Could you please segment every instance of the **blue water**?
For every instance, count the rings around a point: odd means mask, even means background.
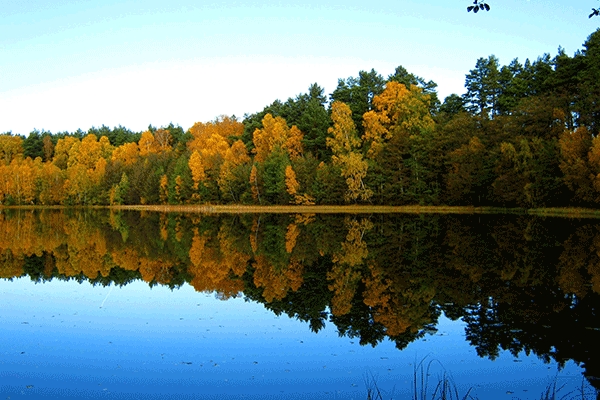
[[[234,398],[257,399],[366,399],[367,388],[376,384],[385,399],[411,398],[415,362],[425,359],[424,365],[431,365],[427,394],[431,393],[445,370],[462,396],[471,388],[470,396],[482,399],[537,399],[551,381],[557,381],[562,393],[566,394],[582,385],[581,368],[571,362],[559,371],[556,364],[545,364],[534,356],[519,355],[518,359],[505,352],[494,361],[479,358],[464,338],[464,323],[440,317],[437,333],[414,342],[401,352],[389,341],[374,347],[359,345],[358,340],[339,336],[332,323],[317,334],[310,331],[308,324],[284,316],[278,317],[261,305],[238,298],[222,301],[211,294],[195,292],[189,285],[175,290],[157,286],[153,288],[140,281],[121,287],[92,286],[88,283],[54,281],[40,285],[23,278],[12,281],[0,280],[0,399],[221,399]]]

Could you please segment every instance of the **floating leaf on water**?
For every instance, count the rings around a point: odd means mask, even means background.
[[[596,327],[585,327],[586,329],[600,331],[600,328]]]

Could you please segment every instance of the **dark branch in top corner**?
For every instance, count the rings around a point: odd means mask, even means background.
[[[489,11],[491,6],[482,0],[474,0],[472,5],[467,7],[467,11],[469,12],[473,11],[475,13],[479,12],[481,10]],[[587,17],[591,18],[595,16],[600,16],[600,8],[592,8],[592,13]]]
[[[490,10],[490,6],[485,2],[481,0],[474,0],[472,6],[467,6],[467,11],[469,12],[473,11],[475,13],[479,12],[481,10],[489,11]]]

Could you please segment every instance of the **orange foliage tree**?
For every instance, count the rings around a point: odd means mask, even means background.
[[[349,106],[344,103],[336,101],[332,105],[332,113],[333,127],[328,128],[328,133],[332,136],[327,138],[327,144],[331,149],[333,153],[332,160],[333,164],[340,167],[342,176],[346,179],[348,189],[344,196],[347,202],[360,200],[367,201],[374,193],[365,185],[364,180],[367,174],[368,164],[363,158],[360,148],[362,142],[358,136]]]
[[[251,160],[246,147],[241,140],[237,140],[225,153],[224,160],[221,166],[218,181],[219,188],[224,198],[228,198],[236,202],[240,200],[241,192],[245,186],[244,184],[249,178],[247,170],[243,168],[250,164]]]
[[[292,160],[301,156],[303,152],[302,143],[303,134],[295,125],[289,128],[284,118],[280,117],[274,117],[269,113],[265,115],[262,121],[263,128],[255,130],[253,134],[253,141],[255,148],[252,150],[255,155],[254,160],[259,163],[264,162],[273,151],[277,148],[284,149]]]
[[[397,82],[392,81],[387,83],[385,89],[381,94],[374,97],[373,102],[374,109],[365,113],[363,117],[363,123],[365,130],[363,138],[370,145],[366,156],[373,159],[381,152],[386,142],[396,135],[402,135],[408,137],[419,134],[425,130],[433,130],[434,122],[430,114],[429,96],[422,93],[422,89],[414,85],[407,89],[405,85]]]
[[[12,160],[23,154],[23,139],[19,136],[14,136],[10,134],[0,134],[0,160],[6,165],[10,164]]]

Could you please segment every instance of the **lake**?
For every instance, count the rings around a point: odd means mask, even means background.
[[[595,398],[600,381],[598,305],[600,301],[600,222],[592,219],[543,218],[524,215],[264,214],[212,215],[96,210],[21,210],[0,211],[0,394],[5,398],[173,399],[200,398],[367,399],[369,391],[384,398],[439,398],[436,387],[444,384],[460,396],[484,399],[540,399],[548,390],[558,398]]]

